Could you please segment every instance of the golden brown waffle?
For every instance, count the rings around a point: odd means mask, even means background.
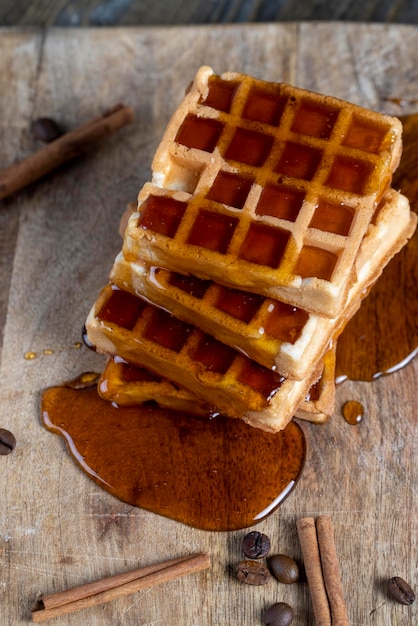
[[[180,388],[169,381],[153,374],[146,369],[134,366],[120,357],[109,358],[98,384],[98,393],[106,400],[120,406],[133,406],[152,401],[164,408],[199,415],[210,415],[209,407],[201,403],[192,393]],[[331,349],[325,356],[323,372],[320,378],[311,388],[296,413],[296,417],[316,423],[322,423],[328,419],[334,411],[335,389],[335,350]]]
[[[102,398],[119,406],[136,406],[153,400],[160,406],[167,409],[200,415],[209,414],[209,408],[198,400],[192,393],[177,386],[168,380],[153,374],[147,369],[132,365],[120,357],[116,356],[109,359],[98,383],[98,392]]]
[[[311,386],[318,378],[316,371],[302,381],[288,380],[252,360],[197,328],[180,320],[169,313],[136,296],[108,284],[102,291],[87,319],[86,326],[89,340],[99,352],[112,356],[117,354],[134,365],[144,367],[186,389],[194,394],[212,409],[231,417],[240,418],[257,427],[274,432],[284,428],[290,420]]]
[[[139,195],[139,210],[131,216],[125,235],[124,254],[128,261],[140,261],[272,297],[324,316],[335,317],[339,312],[355,274],[353,268],[355,257],[378,202],[390,184],[392,174],[400,159],[402,126],[399,120],[336,99],[281,84],[263,82],[241,74],[231,73],[216,76],[209,67],[200,69],[190,90],[172,117],[153,161],[153,182],[145,185]]]
[[[313,384],[304,400],[300,405],[295,415],[295,417],[317,424],[325,423],[332,415],[335,409],[335,396],[336,392],[335,373],[337,343],[335,340],[324,356],[322,373],[317,382]]]
[[[300,379],[305,378],[312,369],[312,365],[322,357],[342,318],[344,325],[356,311],[366,290],[377,278],[390,257],[398,251],[412,231],[414,218],[406,198],[393,189],[385,194],[362,242],[355,263],[355,272],[358,277],[349,291],[349,297],[338,318],[325,318],[290,305],[261,295],[225,287],[217,283],[142,264],[127,261],[121,252],[117,257],[111,273],[111,282],[125,290],[141,294],[154,303],[169,310],[178,317],[196,325],[222,342],[237,348],[258,362],[269,368],[275,367],[278,372],[286,377]]]

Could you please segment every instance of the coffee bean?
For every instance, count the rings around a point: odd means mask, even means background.
[[[273,605],[268,609],[266,611],[263,616],[263,623],[267,626],[289,626],[293,619],[293,610],[288,604],[283,602],[280,602]]]
[[[32,133],[35,139],[48,143],[58,138],[63,134],[63,130],[59,126],[56,121],[50,118],[46,117],[42,117],[33,121],[31,127]]]
[[[299,578],[299,568],[296,562],[288,556],[283,554],[272,555],[268,560],[268,567],[275,578],[280,582],[287,584],[295,583]]]
[[[16,445],[16,440],[13,434],[9,431],[0,427],[0,455],[7,455],[12,452]]]
[[[242,549],[245,555],[250,558],[255,559],[259,559],[265,557],[268,553],[270,549],[270,540],[267,535],[264,534],[257,531],[252,531],[247,534],[244,538],[242,544]]]
[[[416,597],[414,592],[410,586],[406,581],[399,577],[393,577],[388,580],[387,587],[389,595],[393,597],[396,601],[404,605],[410,605],[414,602]]]
[[[249,585],[263,585],[270,581],[270,573],[267,567],[258,561],[244,560],[237,565],[236,572],[237,579]]]

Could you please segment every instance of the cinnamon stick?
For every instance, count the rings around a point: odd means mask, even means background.
[[[66,162],[85,154],[92,145],[104,139],[127,124],[133,122],[134,116],[133,109],[119,103],[109,111],[85,124],[64,134],[55,140],[49,143],[31,155],[0,171],[0,200],[34,182]]]
[[[172,566],[190,559],[191,557],[187,556],[144,567],[140,569],[122,573],[78,586],[62,591],[53,593],[43,597],[42,602],[45,609],[49,609],[85,598],[132,581],[142,578],[160,570]]]
[[[128,595],[144,589],[147,589],[190,573],[201,571],[210,567],[210,557],[202,553],[168,561],[136,570],[128,573],[105,578],[104,579],[43,597],[40,610],[32,610],[32,621],[36,623],[95,606],[108,602],[114,599]]]
[[[316,518],[316,527],[320,554],[323,576],[330,606],[332,622],[332,626],[348,626],[348,616],[342,586],[340,570],[335,544],[333,527],[330,516],[323,515]]]
[[[331,615],[325,586],[322,573],[320,555],[314,518],[310,517],[306,517],[298,520],[296,524],[303,557],[304,565],[309,587],[314,613],[316,626],[331,626]]]

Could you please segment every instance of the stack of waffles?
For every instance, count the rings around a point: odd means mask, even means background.
[[[99,394],[118,404],[135,404],[151,400],[174,409],[208,414],[218,412],[271,432],[282,430],[295,415],[318,423],[333,413],[335,348],[337,338],[391,257],[404,245],[413,232],[416,220],[405,197],[390,187],[392,175],[400,160],[402,127],[399,120],[329,97],[281,84],[267,83],[235,72],[216,76],[210,67],[202,67],[169,123],[152,162],[153,180],[143,186],[124,233],[123,246],[112,267],[109,284],[102,291],[89,314],[86,326],[89,341],[110,358],[99,383]]]

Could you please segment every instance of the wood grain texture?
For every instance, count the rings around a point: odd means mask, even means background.
[[[5,323],[0,368],[0,426],[12,430],[18,442],[13,454],[0,458],[0,623],[4,626],[26,625],[37,592],[50,593],[91,580],[193,552],[209,552],[213,563],[211,571],[76,614],[56,619],[57,626],[77,626],[82,619],[91,626],[177,625],[223,626],[260,623],[262,611],[275,601],[287,601],[295,610],[294,626],[313,625],[313,612],[306,583],[287,587],[273,582],[258,589],[239,583],[230,572],[242,557],[240,547],[245,531],[228,533],[198,531],[119,502],[87,478],[73,463],[63,441],[40,426],[39,403],[41,389],[103,366],[102,358],[77,345],[87,312],[107,276],[121,243],[117,231],[118,219],[149,175],[149,161],[171,113],[198,66],[209,62],[217,71],[236,70],[327,92],[393,114],[413,112],[387,101],[387,97],[415,98],[418,81],[417,29],[408,26],[306,24],[95,30],[2,31],[0,38],[0,164],[6,165],[36,148],[28,131],[33,117],[51,115],[70,129],[120,101],[135,107],[136,122],[80,161],[66,167],[0,205],[3,308]],[[331,514],[351,625],[410,626],[417,623],[417,604],[404,608],[385,597],[386,578],[399,574],[416,588],[417,556],[416,411],[417,360],[405,369],[372,383],[344,383],[337,391],[337,414],[324,426],[303,425],[309,449],[305,471],[296,490],[277,512],[256,527],[270,536],[273,550],[301,559],[295,523],[298,517]],[[343,421],[339,409],[345,400],[359,399],[367,410],[362,425],[352,428]],[[24,359],[28,350],[38,355],[32,362]]]
[[[169,25],[264,22],[312,20],[401,23],[410,24],[418,23],[418,0],[341,0],[337,3],[326,0],[210,0],[140,0],[88,0],[33,0],[29,3],[25,0],[3,0],[0,4],[0,26],[63,26],[67,27]]]

